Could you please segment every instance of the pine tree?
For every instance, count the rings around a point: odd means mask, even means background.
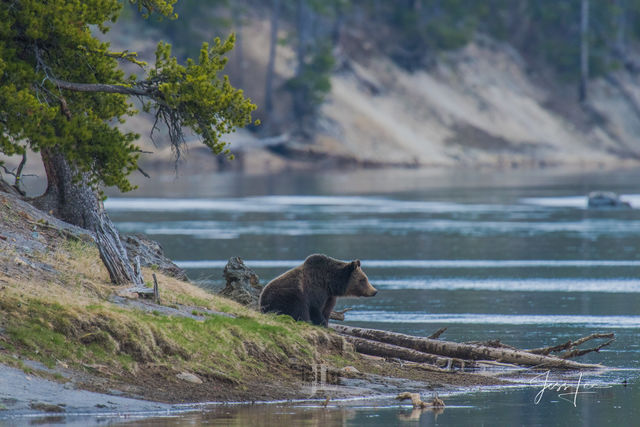
[[[128,263],[117,233],[103,210],[101,202],[102,188],[113,185],[124,192],[133,189],[127,177],[136,169],[140,150],[135,144],[138,135],[121,131],[116,125],[136,113],[130,101],[131,96],[141,99],[145,110],[155,113],[156,123],[164,122],[168,128],[171,142],[179,155],[183,137],[183,128],[191,128],[215,154],[228,154],[223,135],[252,122],[251,113],[256,107],[239,90],[231,86],[226,76],[219,77],[227,61],[224,55],[232,49],[234,38],[202,45],[198,61],[189,60],[182,66],[171,54],[171,45],[158,43],[155,63],[151,66],[139,60],[134,52],[116,52],[95,36],[94,31],[108,32],[110,23],[116,21],[123,5],[117,0],[4,0],[0,12],[0,152],[9,155],[23,154],[29,149],[41,153],[49,184],[45,194],[31,201],[37,206],[53,213],[60,218],[95,232],[103,258],[114,282],[141,282],[141,278]],[[168,18],[174,18],[173,6],[177,0],[130,0],[145,17],[153,13]],[[146,69],[145,77],[126,76],[118,67],[118,61],[129,61]]]

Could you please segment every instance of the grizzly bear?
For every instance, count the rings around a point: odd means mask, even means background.
[[[260,295],[259,306],[262,312],[273,312],[289,315],[295,319],[310,322],[317,325],[328,326],[329,317],[335,305],[338,296],[364,296],[368,297],[376,295],[377,291],[369,282],[366,274],[362,271],[360,261],[345,262],[320,254],[315,254],[309,256],[302,264],[278,276],[267,284]]]

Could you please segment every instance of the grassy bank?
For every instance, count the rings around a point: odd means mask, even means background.
[[[0,204],[0,363],[27,369],[21,359],[37,361],[52,369],[64,368],[99,377],[109,387],[134,384],[138,394],[156,399],[177,401],[201,398],[229,398],[254,396],[263,398],[282,397],[294,393],[301,374],[300,367],[326,362],[327,357],[334,361],[354,357],[340,338],[324,329],[293,321],[290,317],[261,314],[190,284],[156,272],[160,285],[161,304],[133,300],[124,288],[111,285],[96,248],[91,241],[59,230],[57,226],[37,218],[7,197],[2,197]],[[182,380],[176,376],[185,372],[193,374],[210,387]],[[154,270],[144,269],[144,278],[150,278]],[[162,384],[164,394],[157,391],[158,384]]]

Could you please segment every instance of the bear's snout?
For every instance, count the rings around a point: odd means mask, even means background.
[[[366,296],[368,297],[372,297],[376,295],[378,292],[378,290],[372,286],[368,286],[371,288],[368,291]]]

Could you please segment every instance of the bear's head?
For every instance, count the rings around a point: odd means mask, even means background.
[[[372,286],[369,281],[367,276],[361,268],[360,260],[355,260],[350,263],[349,267],[352,271],[348,281],[344,296],[371,297],[377,295],[377,289]]]

